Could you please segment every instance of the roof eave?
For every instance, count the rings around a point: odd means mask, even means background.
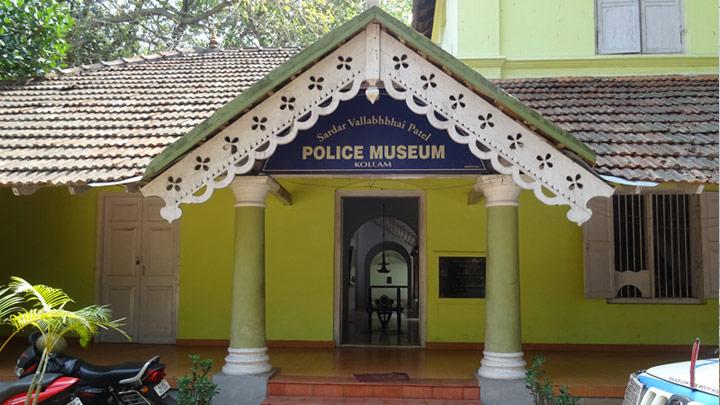
[[[203,140],[220,130],[226,124],[260,101],[268,94],[297,73],[302,71],[364,29],[369,23],[376,22],[383,26],[387,31],[403,39],[408,45],[421,53],[432,62],[442,66],[458,79],[473,89],[497,104],[504,106],[526,125],[540,132],[554,142],[563,146],[591,164],[595,163],[595,154],[590,148],[578,141],[562,129],[493,84],[471,68],[452,56],[419,33],[401,23],[378,7],[372,7],[331,32],[286,61],[224,106],[181,138],[166,148],[149,163],[143,175],[145,179],[153,178]]]

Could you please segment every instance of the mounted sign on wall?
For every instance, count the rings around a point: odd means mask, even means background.
[[[433,128],[424,116],[413,113],[403,101],[396,100],[383,93],[376,103],[372,104],[363,96],[358,96],[341,104],[332,115],[321,117],[311,129],[300,131],[294,141],[286,145],[279,146],[271,158],[266,161],[263,171],[267,173],[293,174],[300,173],[346,173],[350,174],[397,173],[445,173],[490,174],[494,172],[486,162],[478,159],[467,147],[451,140],[446,131]]]

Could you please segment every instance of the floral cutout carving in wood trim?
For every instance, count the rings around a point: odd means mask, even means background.
[[[346,70],[350,70],[351,68],[352,57],[348,56],[346,57],[342,56],[338,56],[338,60],[339,62],[336,67],[339,70],[345,69]]]
[[[514,135],[509,135],[508,134],[507,139],[511,142],[509,148],[513,150],[519,149],[523,147],[524,143],[521,141],[522,137],[522,133],[518,133]]]
[[[295,107],[296,98],[291,96],[292,97],[281,96],[280,101],[281,99],[280,109],[283,110],[294,111]]]
[[[492,122],[493,115],[492,113],[488,113],[485,117],[481,114],[478,115],[478,119],[480,120],[480,124],[479,125],[480,129],[485,129],[486,127],[491,128],[495,125],[493,121]]]
[[[464,96],[464,94],[460,93],[457,96],[453,95],[449,95],[449,100],[452,102],[451,107],[454,110],[458,108],[456,107],[465,108],[466,104],[463,100]]]
[[[427,87],[435,88],[438,84],[432,80],[434,79],[436,74],[432,73],[428,75],[421,75],[420,79],[424,82],[423,87],[422,85],[423,90],[427,90],[429,88]]]
[[[401,68],[406,69],[410,66],[407,62],[407,54],[403,54],[400,56],[393,56],[393,61],[395,62],[394,67],[395,70],[400,70]]]
[[[174,189],[178,193],[181,189],[180,183],[182,183],[182,178],[178,177],[169,176],[167,180],[168,180],[168,183],[165,190],[170,191]]]
[[[251,127],[252,130],[257,130],[258,128],[261,132],[266,130],[266,124],[268,120],[267,117],[263,117],[253,116],[252,119],[253,123]]]
[[[235,155],[238,151],[238,147],[239,139],[238,137],[233,137],[225,136],[224,140],[226,144],[222,146],[224,150],[229,150],[231,154]]]
[[[583,184],[580,182],[581,178],[581,174],[577,173],[574,177],[574,178],[571,176],[567,176],[566,179],[570,184],[569,187],[570,190],[574,190],[575,188],[579,189],[583,189]]]
[[[316,77],[317,76],[310,76],[309,80],[312,82],[308,85],[308,89],[311,90],[315,89],[320,90],[324,89],[323,88],[323,84],[321,84],[325,81],[324,77],[320,76]]]
[[[194,166],[194,170],[197,171],[201,170],[205,171],[209,171],[209,167],[210,157],[206,157],[204,158],[200,156],[197,156],[195,160],[196,160],[196,165]]]
[[[536,158],[539,162],[538,167],[541,171],[547,167],[548,168],[552,168],[554,164],[550,161],[551,157],[552,157],[550,153],[546,153],[543,157],[543,155],[537,155]]]

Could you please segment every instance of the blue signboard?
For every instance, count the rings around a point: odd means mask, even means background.
[[[453,142],[446,131],[433,128],[425,116],[415,114],[401,101],[395,100],[386,94],[382,95],[373,105],[362,95],[341,103],[334,113],[319,118],[316,124],[310,129],[298,132],[296,139],[286,145],[281,145],[266,162],[263,171],[268,173],[289,174],[312,173],[322,174],[337,173],[355,174],[430,173],[446,173],[485,174],[493,172],[489,165],[472,154],[467,146]]]

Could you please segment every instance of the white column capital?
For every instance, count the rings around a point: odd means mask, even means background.
[[[230,185],[236,200],[235,207],[247,206],[266,207],[266,198],[271,189],[271,179],[266,176],[237,176]]]
[[[510,175],[486,175],[479,177],[473,188],[477,191],[482,193],[486,201],[486,207],[501,206],[519,206],[518,197],[522,189],[515,183]]]

